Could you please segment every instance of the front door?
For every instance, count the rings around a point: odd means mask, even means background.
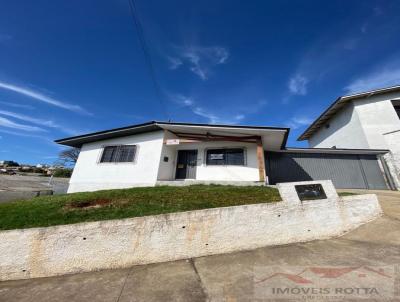
[[[176,173],[176,179],[195,179],[196,177],[197,155],[197,150],[178,150],[177,164]]]

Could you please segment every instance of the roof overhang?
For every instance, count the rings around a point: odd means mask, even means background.
[[[96,132],[55,140],[56,143],[63,145],[80,148],[83,144],[98,141],[114,138],[132,135],[154,131],[160,130],[162,129],[153,122],[148,122],[150,123],[145,123],[132,126],[125,127]]]
[[[59,144],[80,148],[83,144],[107,139],[132,135],[154,131],[167,130],[173,133],[179,133],[209,136],[243,137],[256,136],[261,138],[265,150],[279,150],[285,148],[289,132],[289,128],[254,126],[226,125],[203,124],[183,123],[162,122],[152,121],[152,122],[120,128],[92,133],[56,140],[55,142]]]
[[[339,111],[351,101],[356,99],[368,97],[375,95],[392,92],[400,91],[400,85],[396,86],[374,90],[360,93],[348,95],[340,97],[325,110],[297,139],[299,141],[307,140],[319,129]]]

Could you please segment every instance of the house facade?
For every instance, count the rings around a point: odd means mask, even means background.
[[[266,181],[264,150],[279,150],[285,145],[289,128],[239,126],[151,122],[145,124],[137,125],[58,140],[57,143],[80,148],[80,154],[71,177],[68,192],[92,191],[104,189],[125,188],[143,186],[155,186],[157,182],[180,181],[241,182],[254,183]]]
[[[400,169],[400,86],[397,86],[340,97],[333,104],[314,121],[297,140],[308,140],[310,148],[346,148],[369,149],[386,149],[390,151],[384,157],[386,163],[392,171],[393,180],[396,184],[396,187],[400,188],[400,181],[399,181]]]
[[[286,144],[289,133],[289,128],[250,126],[197,124],[164,122],[152,122],[61,139],[55,142],[68,146],[80,148],[80,153],[69,184],[68,193],[87,191],[161,185],[182,185],[198,183],[208,183],[244,185],[254,185],[275,184],[281,182],[331,179],[337,188],[393,189],[390,173],[382,161],[382,157],[389,152],[385,149],[329,148],[287,148]]]

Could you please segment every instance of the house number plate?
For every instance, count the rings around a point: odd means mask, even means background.
[[[321,184],[309,184],[307,185],[295,185],[295,188],[298,196],[301,201],[308,200],[328,199]]]

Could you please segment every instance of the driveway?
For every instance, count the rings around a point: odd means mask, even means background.
[[[126,269],[103,271],[58,277],[4,282],[0,283],[0,301],[66,301],[70,302],[78,301],[212,301],[283,301],[276,299],[284,297],[271,292],[271,284],[296,289],[303,282],[312,280],[317,292],[307,299],[317,301],[344,301],[355,297],[345,292],[339,292],[340,296],[329,297],[322,295],[320,289],[326,287],[340,289],[344,286],[355,288],[354,279],[368,281],[371,286],[377,286],[379,293],[361,293],[362,298],[373,298],[379,300],[379,295],[389,295],[389,301],[400,301],[400,271],[395,265],[400,264],[400,192],[376,191],[385,215],[339,238],[335,239],[262,248],[251,251],[205,257],[188,260],[134,267]],[[305,299],[303,295],[294,291],[290,297],[296,300]],[[272,282],[271,276],[278,279],[269,285],[263,282]],[[392,291],[397,287],[397,300]]]
[[[25,199],[29,199],[35,196],[38,191],[47,191],[52,190],[54,194],[63,194],[67,192],[69,179],[56,177],[51,178],[48,176],[41,176],[38,174],[32,174],[27,175],[0,175],[0,202],[7,202],[13,200]]]

